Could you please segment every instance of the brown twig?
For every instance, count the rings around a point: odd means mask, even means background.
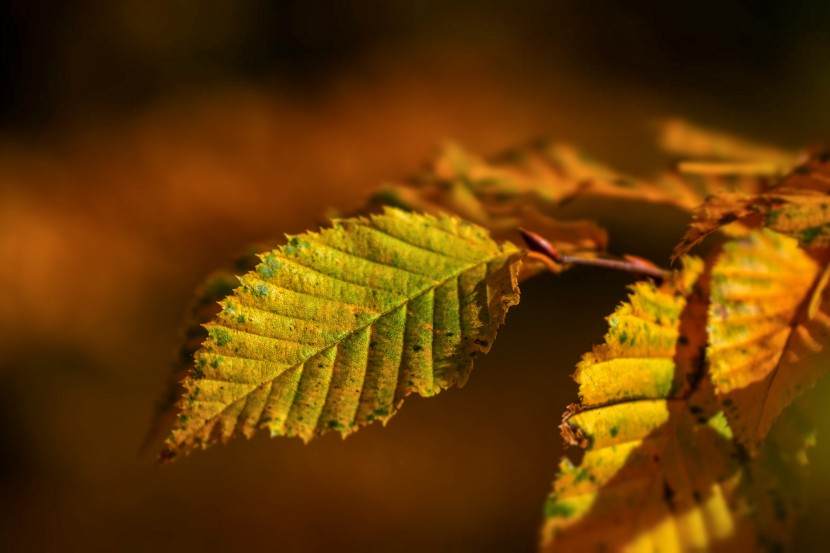
[[[585,258],[576,256],[564,255],[558,252],[553,245],[536,233],[520,228],[519,231],[530,250],[530,257],[543,263],[553,271],[557,270],[556,265],[579,265],[597,267],[628,272],[661,280],[667,276],[667,271],[644,259],[634,256],[626,256],[622,259],[604,258]]]

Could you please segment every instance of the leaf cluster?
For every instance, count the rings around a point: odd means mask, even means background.
[[[488,352],[509,308],[519,303],[519,282],[547,269],[556,273],[576,264],[627,270],[645,279],[632,284],[628,300],[608,317],[609,333],[576,366],[580,400],[567,408],[560,428],[566,443],[584,450],[580,460],[563,459],[547,504],[542,535],[543,550],[619,550],[777,549],[784,545],[803,500],[799,491],[813,435],[801,396],[824,374],[830,330],[830,155],[790,153],[671,120],[662,126],[661,146],[687,160],[647,180],[621,175],[564,144],[536,143],[486,161],[450,144],[412,180],[382,186],[359,214],[335,220],[329,228],[292,237],[243,260],[235,272],[220,273],[197,295],[175,376],[184,391],[170,394],[161,411],[177,396],[176,421],[161,456],[167,460],[214,443],[264,430],[275,436],[297,436],[306,441],[331,430],[346,435],[371,422],[388,422],[409,394],[431,396],[467,381],[476,355]],[[579,196],[598,196],[661,204],[687,210],[693,222],[674,252],[680,268],[664,271],[644,259],[607,254],[608,233],[592,221],[560,221],[557,208]],[[724,237],[706,259],[688,256],[690,249],[715,232]]]

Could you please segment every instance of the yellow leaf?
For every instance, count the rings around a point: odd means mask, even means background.
[[[738,440],[753,453],[757,451],[774,420],[795,397],[813,385],[826,370],[827,354],[818,355],[830,335],[830,305],[827,288],[828,268],[819,264],[799,248],[797,240],[767,230],[754,232],[744,239],[726,244],[712,271],[712,287],[709,320],[709,342],[707,350],[711,375],[717,394]]]
[[[796,502],[788,493],[788,488],[768,490],[769,482],[785,482],[794,472],[790,466],[795,459],[781,456],[781,445],[756,461],[742,456],[723,413],[718,408],[710,382],[705,376],[704,352],[707,290],[701,261],[686,257],[683,268],[659,287],[645,281],[635,285],[629,299],[608,318],[609,330],[604,342],[583,357],[573,378],[579,383],[580,403],[568,409],[561,428],[567,443],[587,449],[578,465],[564,458],[546,506],[542,542],[543,551],[657,551],[752,550],[767,546],[774,548],[785,540]]]
[[[345,435],[372,421],[387,421],[410,392],[429,397],[455,384],[465,384],[476,353],[488,351],[509,307],[519,302],[517,275],[523,253],[510,244],[496,244],[482,228],[447,216],[433,217],[389,209],[382,215],[336,221],[333,228],[290,238],[287,245],[261,255],[262,263],[241,278],[241,285],[222,302],[222,311],[206,326],[209,336],[196,354],[193,372],[185,381],[178,422],[161,455],[166,458],[237,435],[250,436],[260,428],[274,435],[298,436],[305,440],[334,429]]]

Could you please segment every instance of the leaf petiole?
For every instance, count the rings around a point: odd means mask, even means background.
[[[558,265],[581,265],[623,271],[656,279],[663,280],[669,272],[658,267],[649,261],[635,256],[626,255],[622,259],[574,256],[561,254],[552,244],[538,234],[522,228],[518,229],[529,249],[528,256],[543,263],[551,271],[558,272]]]

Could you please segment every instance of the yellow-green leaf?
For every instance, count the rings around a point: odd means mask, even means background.
[[[826,370],[827,354],[819,355],[830,335],[830,304],[827,287],[828,269],[821,266],[801,249],[795,239],[766,230],[754,232],[744,239],[728,243],[713,268],[709,326],[708,355],[712,380],[717,394],[738,440],[753,453],[758,449],[773,422],[798,394],[811,387]]]
[[[222,311],[206,326],[209,336],[195,356],[194,371],[185,381],[178,422],[166,444],[164,458],[237,435],[250,436],[260,428],[274,435],[298,436],[306,440],[332,429],[347,435],[361,425],[389,419],[410,392],[429,397],[455,384],[464,385],[477,353],[488,351],[509,307],[519,302],[517,275],[523,253],[510,244],[496,244],[481,227],[447,216],[433,217],[389,209],[382,215],[336,221],[333,228],[290,238],[286,245],[265,254],[257,268],[241,277],[241,284],[222,304]]]
[[[788,464],[776,456],[753,462],[741,454],[723,413],[717,406],[710,381],[705,376],[704,352],[707,290],[700,260],[686,258],[682,272],[676,272],[659,287],[647,282],[635,284],[630,299],[609,317],[609,330],[604,342],[581,360],[574,376],[579,385],[580,403],[569,408],[561,428],[567,442],[587,449],[578,465],[564,458],[546,506],[542,542],[544,551],[702,551],[722,547],[726,550],[752,550],[767,546],[780,546],[789,527],[773,517],[790,518],[795,510],[783,514],[774,507],[791,504],[785,490],[774,496],[766,491],[773,475],[784,481],[790,474]]]
[[[222,310],[219,302],[232,293],[235,288],[239,286],[239,279],[234,275],[253,270],[260,261],[255,253],[275,247],[276,243],[258,242],[247,246],[239,256],[225,267],[212,273],[199,287],[194,294],[183,325],[183,335],[177,358],[172,362],[172,370],[168,378],[168,385],[164,394],[157,400],[151,424],[145,440],[145,446],[158,437],[174,420],[173,416],[180,391],[180,383],[193,368],[193,356],[208,336],[208,331],[203,327]]]

